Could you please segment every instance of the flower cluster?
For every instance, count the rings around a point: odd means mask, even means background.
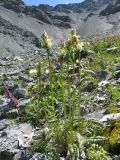
[[[41,37],[41,43],[42,47],[46,49],[46,50],[50,50],[50,49],[52,45],[51,41],[48,36],[47,32],[44,31],[44,32]]]
[[[83,47],[83,43],[80,41],[80,37],[79,37],[74,29],[72,29],[70,33],[67,41],[66,42],[62,41],[61,42],[59,51],[63,56],[64,54],[70,52],[68,53],[73,53],[74,51],[74,53],[79,51],[80,52],[81,51]]]

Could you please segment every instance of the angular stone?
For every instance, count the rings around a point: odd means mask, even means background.
[[[17,99],[24,98],[26,94],[26,90],[25,89],[21,87],[22,88],[17,88],[13,93],[13,94]]]
[[[0,131],[4,130],[7,126],[3,123],[0,122]]]
[[[120,118],[120,113],[115,113],[117,114],[110,114],[103,116],[100,120],[100,122],[108,122],[114,120],[116,120]]]
[[[119,107],[120,107],[120,102],[119,102],[114,106]]]
[[[111,83],[107,80],[103,81],[102,81],[98,83],[99,88],[100,87],[107,86]]]

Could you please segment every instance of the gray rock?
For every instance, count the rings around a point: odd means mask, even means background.
[[[15,75],[17,76],[12,75],[14,76],[11,76],[11,80],[12,78],[14,82],[15,81],[19,80],[19,76]]]
[[[105,115],[106,111],[106,109],[102,109],[102,110],[95,111],[92,113],[90,113],[84,116],[84,118],[88,119],[92,119],[99,120]]]
[[[19,106],[19,113],[23,115],[25,114],[25,109],[26,105],[30,102],[30,99],[19,99],[18,108]]]
[[[116,84],[120,84],[120,78],[116,80]]]
[[[119,102],[114,106],[119,107],[120,107],[120,102]]]
[[[4,122],[3,124],[0,120],[0,131],[4,130],[4,128],[5,130],[7,126]]]
[[[36,153],[35,153],[30,160],[35,160],[33,159],[38,160],[47,160],[45,155],[44,154]]]
[[[94,99],[95,102],[98,103],[105,103],[109,101],[107,96],[101,96],[97,95]]]
[[[7,133],[6,132],[2,132],[1,135],[1,137],[7,137]]]
[[[2,123],[2,125],[0,133],[0,160],[20,160],[21,157],[21,160],[28,160],[30,159],[30,155],[28,159],[26,159],[24,158],[28,155],[24,155],[26,154],[24,150],[22,152],[21,149],[24,149],[28,147],[29,147],[30,141],[31,141],[34,134],[33,130],[32,132],[32,127],[31,125],[27,123],[21,124],[12,124],[10,121],[6,120],[2,120],[4,121],[0,121],[0,127]],[[25,153],[23,154],[22,154],[23,152]]]
[[[102,81],[98,83],[99,88],[100,87],[109,86],[110,82],[111,81],[106,80],[104,81]]]
[[[6,65],[6,61],[0,60],[0,66],[5,66]]]
[[[116,120],[120,118],[120,113],[115,113],[117,114],[109,114],[102,117],[99,121],[102,122],[108,122],[114,120]]]
[[[0,151],[0,160],[15,160],[13,159],[14,157],[14,153],[12,152],[10,152],[6,150],[7,151]]]
[[[117,64],[115,68],[115,71],[119,71],[120,69],[120,64]]]
[[[10,105],[9,104],[8,99],[4,98],[6,97],[0,96],[0,119],[6,118],[5,117],[6,113],[9,109]]]
[[[20,87],[16,89],[13,93],[13,94],[17,99],[24,98],[26,95],[26,90],[24,88]]]
[[[107,71],[98,71],[100,72],[96,72],[96,76],[100,79],[104,79],[103,80],[107,79],[108,73]]]
[[[8,80],[10,81],[3,81],[3,84],[7,86],[9,90],[14,91],[17,87],[18,86],[14,84],[16,83],[12,80]]]
[[[116,70],[114,74],[116,79],[119,79],[120,77],[120,70],[117,70],[117,72]]]
[[[28,82],[33,82],[35,80],[33,78],[28,76],[29,75],[20,75],[19,78],[19,80],[25,80],[23,81],[30,83]]]
[[[120,155],[115,155],[111,158],[114,160],[120,160]]]

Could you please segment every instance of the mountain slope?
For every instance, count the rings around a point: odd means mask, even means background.
[[[39,39],[44,30],[46,30],[52,39],[54,43],[58,43],[62,38],[65,38],[71,27],[75,27],[81,36],[87,36],[94,35],[102,33],[120,33],[119,25],[120,9],[119,7],[120,5],[118,0],[85,0],[84,2],[76,4],[60,5],[53,7],[47,5],[31,6],[27,6],[20,0],[0,0],[0,40],[1,38],[0,45],[0,55],[4,55],[12,53],[16,54],[20,53],[33,52],[37,48]]]

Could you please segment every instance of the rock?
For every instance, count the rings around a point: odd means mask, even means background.
[[[105,115],[106,111],[106,109],[102,109],[102,110],[95,111],[92,113],[90,113],[84,116],[84,118],[88,119],[92,119],[99,120]]]
[[[15,81],[19,80],[19,76],[15,75],[17,76],[12,75],[14,76],[11,76],[11,80],[12,78],[14,82]]]
[[[38,160],[46,160],[46,156],[44,154],[36,153],[28,160],[35,160],[33,159]]]
[[[2,132],[1,135],[1,137],[7,137],[7,133],[6,132]]]
[[[29,83],[34,81],[34,79],[33,78],[28,76],[29,75],[20,75],[19,78],[19,80],[24,80],[24,82],[28,82]]]
[[[0,60],[0,66],[5,66],[6,65],[6,61]]]
[[[105,79],[103,80],[107,79],[108,73],[107,71],[98,71],[100,72],[96,72],[96,76],[100,79]]]
[[[16,56],[15,58],[14,56],[14,61],[24,62],[22,61],[24,61],[20,56]]]
[[[103,81],[102,81],[98,83],[99,88],[100,87],[104,87],[109,86],[110,82],[107,80]]]
[[[117,64],[115,67],[115,71],[119,71],[120,69],[120,64]]]
[[[18,69],[14,70],[16,69],[11,70],[5,74],[8,76],[12,76],[15,75],[15,76],[21,72],[25,70],[22,68],[23,69]]]
[[[107,51],[112,51],[120,49],[120,47],[114,47],[110,48],[107,48]]]
[[[0,127],[2,123],[2,126],[0,132],[0,160],[19,160],[17,159],[25,160],[30,160],[32,156],[31,157],[30,153],[28,159],[25,159],[27,156],[24,150],[25,148],[29,147],[30,141],[31,141],[34,134],[33,130],[32,132],[32,127],[31,125],[27,123],[19,124],[12,124],[10,121],[6,120],[2,120],[4,121],[0,121]],[[22,148],[23,150],[23,151],[21,150]]]
[[[17,87],[18,86],[14,84],[16,83],[12,80],[8,80],[10,81],[3,81],[3,84],[7,86],[10,91],[14,91]]]
[[[105,94],[105,90],[104,92],[101,87],[98,87],[97,90],[98,95],[99,95],[101,96]]]
[[[110,114],[103,116],[104,117],[99,120],[101,122],[108,122],[114,120],[116,120],[120,118],[120,113],[115,113],[117,114]]]
[[[112,158],[112,160],[120,160],[120,155],[114,155]]]
[[[80,149],[80,157],[79,158],[83,160],[86,160],[87,158],[85,153],[83,149]]]
[[[4,128],[5,130],[7,126],[4,122],[3,124],[0,120],[0,131],[4,130]]]
[[[105,96],[101,96],[97,95],[94,99],[95,102],[98,103],[105,103],[109,101],[108,99],[109,98]]]
[[[120,78],[120,70],[116,71],[115,70],[114,76],[117,80],[118,79]]]
[[[30,99],[19,99],[18,108],[19,106],[19,113],[23,115],[25,115],[25,109],[26,105],[30,102]]]
[[[120,102],[119,102],[114,106],[119,107],[120,107]]]
[[[5,117],[6,113],[9,109],[10,105],[9,107],[9,102],[8,101],[5,97],[1,96],[0,97],[0,119],[6,118]]]
[[[120,84],[120,78],[116,80],[116,84]]]
[[[13,159],[14,157],[14,153],[12,152],[10,152],[6,150],[7,151],[0,151],[0,160],[15,160]]]
[[[26,95],[26,90],[24,88],[20,87],[16,89],[13,93],[13,94],[17,99],[24,98]]]

